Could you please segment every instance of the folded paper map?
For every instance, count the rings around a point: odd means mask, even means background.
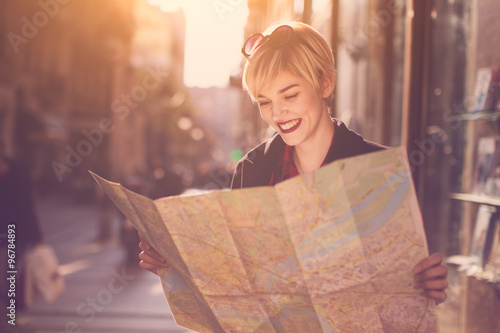
[[[394,148],[337,161],[312,172],[292,178],[277,185],[234,190],[218,190],[194,196],[177,196],[151,200],[92,174],[98,183],[143,236],[171,265],[170,270],[159,272],[167,301],[178,325],[201,332],[437,332],[437,324],[433,300],[426,297],[415,285],[413,267],[428,255],[422,221],[404,149]]]

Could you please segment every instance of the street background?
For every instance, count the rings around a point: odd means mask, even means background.
[[[62,295],[53,304],[48,304],[41,300],[18,317],[18,324],[32,332],[44,333],[75,332],[92,332],[96,333],[115,332],[187,332],[188,330],[178,327],[173,320],[157,276],[138,267],[138,258],[132,262],[127,262],[126,252],[119,239],[119,219],[113,226],[113,236],[105,242],[99,241],[98,228],[99,215],[97,206],[91,203],[83,204],[74,202],[67,198],[54,196],[42,199],[37,207],[47,243],[53,247],[59,259],[66,286]]]
[[[66,285],[64,293],[51,305],[40,302],[17,313],[18,326],[0,329],[30,332],[183,332],[173,321],[156,276],[137,267],[137,236],[90,176],[89,170],[153,199],[192,190],[228,189],[236,162],[248,151],[273,133],[261,118],[258,110],[242,87],[241,77],[244,58],[240,51],[245,38],[281,20],[297,20],[310,24],[331,43],[336,63],[337,77],[332,114],[365,138],[388,146],[406,146],[431,254],[437,251],[447,257],[458,254],[469,255],[479,201],[466,195],[474,189],[477,142],[483,136],[499,138],[500,104],[470,117],[478,70],[500,68],[499,0],[81,0],[0,0],[0,208],[0,245],[5,245],[8,215],[23,215],[18,224],[19,249],[44,242],[54,247]],[[438,307],[443,333],[500,332],[500,295],[497,286],[451,271],[448,301]],[[485,203],[500,208],[497,197]]]

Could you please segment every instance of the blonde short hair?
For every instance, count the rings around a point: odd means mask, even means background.
[[[309,25],[299,22],[287,22],[278,25],[274,25],[265,30],[264,35],[269,35],[279,26],[286,24],[293,28],[294,32],[290,41],[283,45],[278,47],[274,47],[268,43],[264,43],[245,63],[242,78],[243,89],[248,92],[253,101],[257,100],[258,93],[266,81],[277,76],[281,71],[285,70],[299,77],[306,79],[316,90],[320,91],[321,87],[321,81],[325,75],[331,79],[335,84],[335,63],[331,47],[327,40],[317,31]],[[327,99],[328,105],[333,104],[333,92]]]

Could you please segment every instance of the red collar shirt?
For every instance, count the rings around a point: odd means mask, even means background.
[[[293,153],[294,147],[292,146],[286,145],[285,149],[281,156],[278,158],[277,163],[273,170],[269,184],[271,186],[291,178],[299,175],[298,170],[293,160]],[[321,165],[321,167],[326,165],[328,161],[328,153]],[[336,135],[333,135],[329,150],[330,152],[333,144],[333,139]]]

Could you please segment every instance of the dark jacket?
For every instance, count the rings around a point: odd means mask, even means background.
[[[286,146],[280,135],[276,134],[270,139],[253,149],[238,162],[233,178],[231,188],[243,188],[269,185],[273,169]],[[333,118],[335,130],[335,137],[326,158],[326,162],[330,163],[336,160],[355,156],[388,148],[384,146],[365,140],[357,133],[348,129],[342,121]]]
[[[42,241],[42,237],[39,226],[32,195],[32,191],[30,177],[26,168],[22,165],[11,160],[5,159],[9,166],[7,173],[0,176],[0,248],[7,249],[7,234],[9,225],[15,225],[15,243],[16,257],[21,258],[26,250]]]

